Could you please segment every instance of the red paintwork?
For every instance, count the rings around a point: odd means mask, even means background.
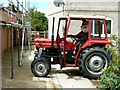
[[[67,67],[71,66],[72,67],[76,67],[78,64],[78,60],[79,54],[82,52],[80,51],[88,47],[93,45],[94,44],[101,44],[99,45],[104,44],[102,45],[110,44],[111,46],[112,42],[108,41],[107,31],[106,24],[106,20],[104,19],[95,18],[94,20],[102,20],[104,21],[104,25],[106,37],[103,39],[92,39],[90,35],[90,30],[91,26],[90,28],[91,20],[92,22],[93,18],[87,18],[88,22],[88,41],[86,41],[86,43],[80,48],[76,54],[75,58],[74,61],[75,59],[75,64],[71,65],[67,65],[66,60],[66,51],[67,49],[71,49],[71,52],[73,52],[76,46],[77,42],[78,43],[77,41],[74,45],[72,42],[68,41],[66,41],[66,40],[68,33],[68,32],[70,25],[71,20],[80,20],[83,18],[67,18],[67,24],[65,32],[66,30],[66,34],[63,39],[60,39],[59,30],[57,33],[57,40],[58,41],[54,40],[54,48],[58,48],[59,49],[64,48],[64,67],[68,66]],[[35,41],[36,45],[35,43],[36,47],[41,48],[52,48],[51,42],[53,41],[50,39],[42,39],[36,38]],[[60,64],[62,64],[62,58],[60,58]],[[59,48],[58,46],[57,44],[59,44]]]
[[[52,48],[51,43],[52,42],[51,39],[40,39],[39,38],[35,39],[35,41],[36,45],[35,43],[36,47],[41,48]],[[72,42],[68,41],[67,40],[66,44],[65,44],[67,49],[69,49],[74,46]],[[60,48],[64,48],[64,41],[61,41],[59,45],[60,45]],[[56,41],[54,39],[54,45],[53,43],[54,47],[54,48],[58,48]]]
[[[101,46],[101,44],[105,45],[106,44],[110,44],[111,46],[112,42],[108,41],[98,40],[90,40],[92,41],[87,41],[79,50],[76,55],[75,59],[75,63],[77,66],[77,61],[80,53],[81,51],[82,50],[86,48],[91,46],[96,43],[96,44],[100,44]]]

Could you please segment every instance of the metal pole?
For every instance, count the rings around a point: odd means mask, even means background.
[[[20,65],[18,66],[22,66],[22,60],[23,54],[22,56],[23,52],[23,50],[24,46],[23,48],[24,40],[24,32],[25,30],[23,24],[23,13],[22,15],[22,30],[23,28],[22,37],[22,45],[21,52],[20,56],[21,54],[20,59],[20,64],[19,62]],[[22,14],[23,12],[23,6],[22,7]],[[23,5],[23,1],[22,4]]]
[[[18,34],[18,66],[20,67],[21,66],[20,63],[20,37],[19,39],[20,35],[19,27],[17,28]]]
[[[27,35],[26,37],[27,33],[26,34],[27,30],[27,26],[26,21],[26,16],[27,14],[25,12],[25,40],[24,38],[25,42],[24,40],[25,44],[25,48],[24,46],[25,50],[26,53],[27,51],[27,47],[26,49],[27,45]],[[25,1],[25,10],[26,8],[26,0]]]
[[[20,33],[19,29],[20,30],[18,25],[17,29],[18,33],[18,66],[20,67],[21,66],[20,63]],[[19,4],[18,0],[17,1],[17,14],[19,14]],[[17,23],[19,24],[19,16],[17,19]]]
[[[20,67],[22,64],[22,55],[23,57],[22,53],[23,55],[24,43],[24,37],[25,29],[24,27],[22,34],[22,42],[21,55],[21,63]]]
[[[28,33],[28,39],[29,51],[29,55],[31,55],[31,18],[29,8],[30,10],[30,0],[28,2],[28,9],[29,13],[28,11],[29,15],[29,24],[28,31],[29,35]]]
[[[29,35],[28,33],[29,37],[28,35],[28,41],[29,51],[29,55],[31,55],[31,42],[30,44],[31,38],[30,39],[31,34],[30,27],[29,25],[28,29],[29,27],[28,31]]]
[[[13,29],[12,23],[11,25],[11,33],[12,37],[11,40],[12,38],[11,42],[11,46],[12,44],[11,49],[11,79],[13,79],[14,75],[14,43],[13,45],[14,41],[13,32],[14,34]],[[12,22],[13,20],[13,16],[11,14]],[[11,11],[12,13],[13,9],[11,6]],[[11,0],[11,1],[12,1],[13,0]]]
[[[12,35],[12,39],[11,44],[12,42],[11,51],[11,79],[13,79],[14,75],[13,77],[14,73],[14,44],[12,43],[14,43],[13,30],[13,26],[11,24],[11,29],[12,33],[11,31]]]
[[[18,2],[21,7],[27,12],[27,10],[23,7],[23,3],[22,5],[20,2]],[[12,4],[13,4],[12,0],[10,1],[11,0],[7,0]]]
[[[10,65],[11,69],[10,67],[11,70],[11,73],[10,78],[13,79],[13,71],[12,58],[12,53],[10,52],[11,50],[10,51],[11,47],[11,29],[12,25],[10,24],[6,26],[8,26],[9,27],[8,32],[9,32],[8,35],[8,52],[10,53],[8,57],[10,57],[8,59],[10,62],[11,67]],[[11,11],[7,11],[8,15],[9,18],[13,17],[10,15],[12,15],[11,12],[13,11],[9,10]],[[8,20],[9,24],[11,22],[10,19]]]
[[[53,49],[54,47],[54,27],[55,21],[55,17],[53,17],[53,22],[52,31],[52,35],[51,40],[52,38],[52,42],[51,45]]]

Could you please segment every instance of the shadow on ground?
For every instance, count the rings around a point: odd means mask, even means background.
[[[14,74],[13,72],[14,77],[15,78],[11,79],[11,51],[9,51],[5,52],[2,60],[2,87],[5,88],[46,88],[46,82],[44,81],[33,81],[33,77],[35,76],[31,73],[31,66],[30,68],[31,64],[31,61],[29,61],[28,56],[27,58],[29,52],[23,52],[25,53],[23,59],[22,65],[20,68],[18,65],[18,60],[17,62],[18,58],[17,49],[15,49],[14,52],[14,66],[13,64],[14,68]]]
[[[96,87],[92,85],[91,84],[90,80],[86,79],[88,78],[83,78],[81,74],[80,73],[78,68],[66,68],[60,69],[60,66],[58,65],[52,65],[52,69],[50,73],[47,77],[43,78],[39,77],[39,78],[34,76],[31,71],[31,60],[29,60],[29,52],[27,51],[25,52],[24,50],[22,65],[20,68],[18,65],[18,54],[16,49],[15,48],[14,55],[14,78],[12,79],[10,79],[11,75],[11,52],[9,51],[10,52],[5,52],[3,57],[2,68],[2,74],[3,80],[2,80],[3,82],[2,87],[5,88],[43,88],[50,87],[54,88],[59,87],[64,87],[62,88],[69,87],[66,85],[65,87],[65,83],[67,84],[68,82],[69,86],[73,87],[84,87],[86,86],[86,82],[88,82],[88,87]],[[82,84],[79,84],[80,83]]]
[[[66,74],[68,77],[68,79],[73,78],[71,79],[79,80],[80,80],[80,79],[82,75],[79,71],[79,69],[73,68],[69,69],[65,69],[61,70],[63,69],[52,68],[50,75],[52,76],[52,74]],[[75,78],[75,77],[79,77],[80,78]],[[49,76],[48,75],[48,77],[49,77]]]

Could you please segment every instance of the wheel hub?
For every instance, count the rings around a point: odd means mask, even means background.
[[[46,72],[47,68],[46,70],[46,67],[44,63],[37,63],[35,67],[37,67],[35,69],[38,74],[42,74]]]
[[[45,68],[45,66],[41,64],[40,65],[39,64],[37,68],[40,70],[44,70]]]
[[[39,69],[42,70],[42,67],[40,65]]]
[[[90,69],[94,71],[98,71],[102,69],[104,65],[104,63],[101,57],[97,56],[93,56],[89,61],[88,64]]]

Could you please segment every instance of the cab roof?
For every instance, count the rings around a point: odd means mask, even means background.
[[[70,15],[66,17],[63,18],[75,18],[88,19],[106,19],[106,17],[104,16],[94,16],[90,15],[92,16],[88,15]]]

